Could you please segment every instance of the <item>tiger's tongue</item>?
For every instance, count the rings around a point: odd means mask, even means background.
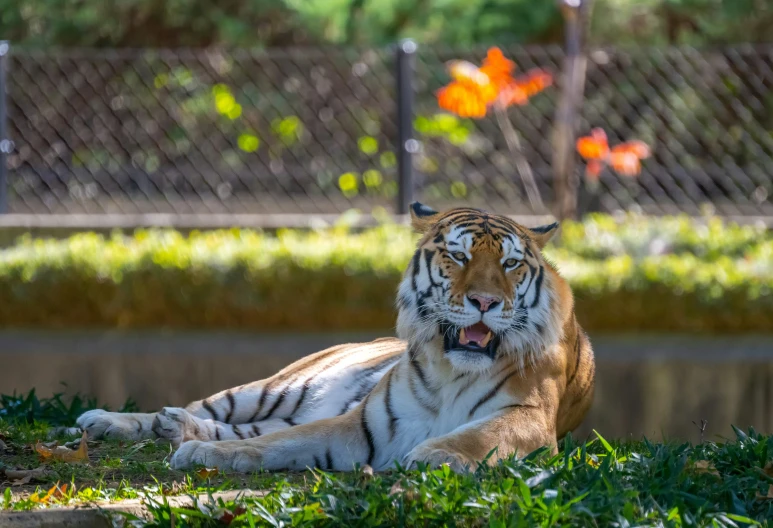
[[[484,347],[488,342],[488,338],[490,330],[484,323],[480,322],[474,325],[464,328],[460,335],[460,343],[464,345],[474,342]]]

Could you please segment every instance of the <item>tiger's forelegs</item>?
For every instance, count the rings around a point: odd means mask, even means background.
[[[555,420],[551,412],[535,407],[517,405],[504,409],[494,416],[466,424],[446,435],[426,440],[411,450],[402,461],[403,466],[407,468],[415,467],[418,462],[424,462],[435,468],[445,463],[456,471],[476,470],[478,464],[485,460],[490,464],[515,454],[522,457],[541,447],[547,446],[556,452]]]
[[[362,426],[362,405],[347,414],[300,425],[264,436],[242,440],[208,442],[192,441],[183,443],[169,462],[174,469],[186,469],[198,465],[242,472],[252,472],[262,470],[301,470],[312,467],[328,470],[351,471],[356,463],[363,464],[370,463],[374,455],[373,440]]]

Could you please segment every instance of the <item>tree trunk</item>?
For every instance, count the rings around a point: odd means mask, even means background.
[[[565,22],[565,56],[563,68],[563,84],[558,106],[556,111],[553,140],[553,164],[555,181],[556,215],[560,220],[576,218],[578,214],[578,196],[579,179],[575,171],[576,159],[574,149],[578,122],[584,94],[586,62],[585,47],[585,36],[591,13],[592,0],[559,0],[560,5]]]

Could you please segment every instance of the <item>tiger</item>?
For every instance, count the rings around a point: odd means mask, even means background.
[[[176,447],[169,464],[180,471],[201,465],[240,472],[318,469],[329,471],[349,471],[367,465],[378,472],[398,464],[405,468],[448,466],[455,471],[465,471],[509,457],[525,456],[543,447],[556,454],[559,441],[582,422],[593,400],[596,360],[588,337],[576,319],[572,290],[541,252],[559,228],[558,223],[528,229],[506,216],[460,206],[441,213],[417,201],[410,206],[411,223],[420,238],[397,290],[397,337],[331,347],[298,360],[267,379],[226,390],[182,408],[166,407],[157,413],[115,413],[92,409],[79,417],[76,424],[92,438],[166,439]]]

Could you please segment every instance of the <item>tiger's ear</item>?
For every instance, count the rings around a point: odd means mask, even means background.
[[[419,202],[414,202],[410,205],[411,225],[418,233],[425,233],[434,223],[435,219],[439,213],[431,208]]]
[[[559,222],[554,222],[554,223],[547,225],[531,228],[529,229],[532,240],[537,244],[540,249],[543,249],[553,237],[559,228]]]

